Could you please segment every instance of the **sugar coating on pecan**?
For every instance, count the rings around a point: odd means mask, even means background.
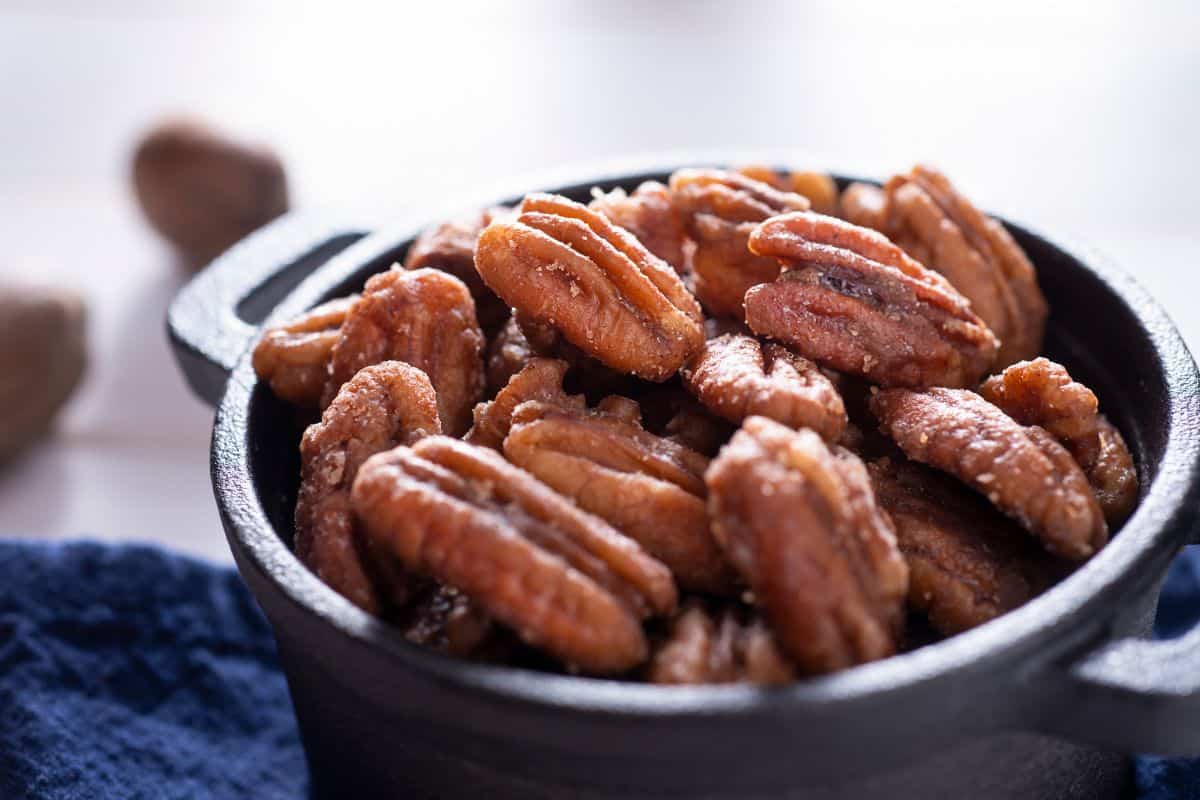
[[[692,601],[673,619],[666,639],[655,648],[647,672],[647,678],[652,683],[669,685],[689,685],[735,683],[748,683],[760,685],[776,685],[788,683],[795,679],[795,668],[782,653],[761,617],[728,607],[710,611],[701,602]]]
[[[794,430],[762,417],[750,417],[716,458],[706,475],[715,534],[753,591],[781,647],[805,673],[824,673],[888,656],[896,651],[908,586],[908,570],[898,550],[892,523],[876,504],[865,466],[856,456],[840,448],[831,448],[810,429]]]
[[[562,383],[569,366],[561,360],[538,358],[532,358],[492,400],[478,404],[474,410],[474,424],[464,439],[470,443],[500,450],[511,426],[513,411],[524,402],[536,400],[581,410],[585,407],[584,397],[577,395],[569,395],[563,390]]]
[[[1071,454],[1087,476],[1110,528],[1115,529],[1128,517],[1137,501],[1138,477],[1132,456],[1120,433],[1099,410],[1098,399],[1088,387],[1074,380],[1063,366],[1040,356],[1036,360],[1014,363],[981,385],[979,393],[1022,425],[1039,425],[1056,438]]]
[[[962,484],[915,462],[883,458],[868,464],[877,501],[895,523],[898,543],[910,569],[909,606],[926,614],[934,627],[947,636],[962,632],[1016,608],[1046,588],[1053,581],[1054,561],[1016,524]]]
[[[404,261],[405,268],[411,270],[430,268],[449,273],[463,282],[470,292],[475,304],[477,319],[482,329],[489,334],[499,330],[509,315],[509,308],[486,285],[475,270],[474,253],[479,234],[492,220],[511,212],[505,207],[495,207],[483,209],[433,226],[423,231],[409,248]]]
[[[592,411],[539,402],[526,403],[516,408],[511,431],[504,442],[504,452],[511,462],[525,469],[584,509],[603,518],[668,566],[683,588],[713,593],[731,592],[737,578],[711,535],[705,503],[703,475],[709,459],[675,442],[647,433],[634,415],[638,406],[624,403],[609,402]]]
[[[399,557],[409,570],[457,588],[489,616],[512,628],[525,642],[550,652],[570,666],[597,674],[619,673],[640,664],[648,653],[639,618],[648,613],[670,613],[677,599],[669,572],[634,543],[597,518],[586,514],[525,471],[511,465],[494,451],[445,437],[429,437],[410,447],[399,447],[370,459],[361,469],[353,489],[353,507],[368,536]]]
[[[883,230],[904,246],[917,250],[912,254],[945,276],[971,303],[973,309],[1000,338],[997,367],[1034,357],[1040,352],[1048,308],[1038,284],[1035,268],[1017,242],[999,222],[983,214],[938,171],[927,166],[916,166],[907,174],[893,177],[886,186],[887,204]]]
[[[258,378],[267,382],[275,395],[288,402],[304,407],[315,408],[319,407],[327,379],[332,352],[340,336],[340,330],[349,309],[358,298],[351,296],[326,302],[288,322],[267,329],[256,346],[251,359]]]
[[[751,165],[738,168],[737,172],[747,177],[770,185],[782,191],[798,194],[806,198],[810,203],[811,210],[828,215],[839,215],[839,193],[837,185],[833,178],[826,173],[811,171],[781,171],[762,165]]]
[[[476,320],[474,303],[464,283],[447,273],[430,269],[406,270],[392,269],[369,278],[361,298],[348,312],[332,354],[329,378],[324,393],[327,404],[341,386],[362,368],[388,359],[409,363],[426,373],[435,389],[444,432],[460,436],[471,424],[471,410],[483,392],[482,335]]]
[[[745,296],[747,323],[756,333],[778,340],[817,363],[888,386],[975,386],[994,359],[997,345],[994,335],[971,310],[968,302],[941,277],[921,266],[879,233],[809,211],[774,217],[755,228],[748,243],[753,253],[778,259],[788,270],[775,281],[754,287]]]
[[[886,196],[882,189],[876,185],[858,182],[853,182],[842,193],[840,201],[840,217],[857,226],[883,231],[886,217]]]
[[[496,221],[481,234],[476,253],[476,266],[481,276],[508,304],[535,321],[555,327],[572,344],[613,369],[653,381],[667,380],[703,342],[700,308],[671,267],[648,251],[635,237],[599,213],[563,197],[533,193],[524,199],[517,219]]]
[[[842,398],[832,383],[813,362],[775,343],[763,344],[753,337],[739,334],[727,334],[708,341],[681,371],[684,386],[714,413],[733,423],[739,423],[748,416],[765,416],[792,427],[809,427],[829,441],[836,441],[843,433],[847,420]]]
[[[350,505],[350,489],[359,468],[371,455],[440,431],[435,392],[424,372],[403,362],[388,361],[365,368],[344,385],[323,413],[321,421],[308,427],[301,441],[301,483],[295,511],[295,550],[298,558],[329,586],[363,609],[377,614],[390,595],[404,596],[403,581],[391,581],[378,570],[387,568],[388,558],[373,558],[357,529]]]
[[[883,430],[910,458],[954,475],[983,494],[998,508],[1036,536],[1051,553],[1076,561],[1086,560],[1107,543],[1107,527],[1102,513],[1084,474],[1066,450],[1052,436],[1038,426],[1024,427],[973,391],[935,388],[917,392],[900,388],[878,391],[869,403]]]
[[[652,253],[674,268],[677,273],[683,273],[685,265],[684,247],[687,236],[680,214],[674,206],[669,188],[656,181],[647,181],[638,186],[632,193],[627,193],[619,187],[607,193],[597,192],[589,204],[590,208],[601,213],[614,223],[630,232]]]
[[[808,200],[799,195],[784,191],[736,172],[710,169],[682,169],[670,176],[670,187],[677,207],[682,212],[687,232],[697,245],[691,259],[695,294],[711,315],[743,319],[743,297],[752,286],[772,280],[779,274],[779,266],[775,260],[754,255],[747,250],[748,237],[756,224],[779,214],[810,208]]]

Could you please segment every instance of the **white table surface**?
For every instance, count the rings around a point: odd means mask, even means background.
[[[77,286],[90,301],[91,369],[52,440],[0,473],[0,535],[156,540],[212,559],[228,559],[210,491],[207,458],[212,411],[189,394],[173,365],[163,334],[163,309],[185,276],[139,217],[128,190],[128,155],[139,132],[162,114],[187,111],[277,147],[288,164],[296,208],[329,208],[374,221],[439,205],[450,196],[530,170],[673,149],[760,149],[795,152],[797,165],[834,166],[884,174],[922,160],[941,166],[982,205],[1049,230],[1079,236],[1117,258],[1159,297],[1192,343],[1200,342],[1196,295],[1200,285],[1200,17],[1193,4],[1004,3],[973,15],[964,4],[592,2],[395,4],[381,13],[372,5],[138,2],[0,2],[0,276]]]

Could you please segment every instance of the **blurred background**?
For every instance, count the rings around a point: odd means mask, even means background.
[[[74,287],[87,300],[90,361],[84,381],[59,418],[55,433],[0,469],[0,535],[157,540],[213,559],[228,559],[208,484],[208,440],[213,412],[189,394],[170,357],[163,329],[165,306],[190,273],[142,219],[131,190],[130,159],[141,134],[166,115],[191,114],[240,140],[269,144],[285,164],[293,208],[376,223],[431,209],[521,173],[673,150],[762,150],[787,159],[790,166],[885,176],[921,160],[940,166],[979,205],[1059,235],[1079,237],[1115,258],[1163,302],[1195,349],[1200,340],[1196,299],[1200,258],[1200,16],[1193,3],[1017,2],[979,6],[935,3],[589,2],[330,4],[231,2],[0,0],[0,278]]]

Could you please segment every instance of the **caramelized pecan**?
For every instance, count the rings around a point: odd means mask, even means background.
[[[485,371],[488,396],[493,396],[505,386],[513,376],[519,372],[537,355],[518,324],[515,317],[510,317],[497,333],[492,337],[487,346]]]
[[[350,487],[360,467],[371,455],[440,431],[435,394],[426,375],[412,365],[390,361],[364,368],[345,384],[323,413],[321,421],[307,428],[301,442],[301,483],[295,511],[295,551],[300,560],[332,588],[363,609],[377,614],[386,600],[403,601],[406,582],[388,566],[393,559],[371,557],[357,529],[350,506]]]
[[[965,390],[935,388],[920,392],[901,389],[880,390],[871,400],[871,406],[882,428],[910,458],[948,472],[981,492],[997,507],[1039,538],[1050,552],[1075,561],[1085,560],[1107,543],[1107,525],[1085,476],[1066,450],[1042,428],[1022,426],[976,393]]]
[[[408,271],[393,269],[368,279],[363,295],[348,312],[333,350],[329,377],[325,390],[325,402],[329,402],[343,384],[363,367],[391,359],[412,364],[427,374],[437,394],[438,407],[445,433],[459,436],[470,426],[471,410],[483,390],[482,335],[475,318],[474,304],[464,283],[444,272],[428,269]]]
[[[739,423],[748,416],[756,415],[768,417],[791,427],[809,427],[829,441],[835,441],[843,434],[847,419],[842,399],[830,380],[813,363],[777,344],[762,344],[753,337],[739,334],[728,334],[708,341],[680,372],[684,385],[709,409],[730,422]]]
[[[884,232],[886,216],[886,197],[881,187],[871,184],[856,182],[850,184],[842,193],[840,201],[840,216],[851,224]]]
[[[470,292],[475,304],[477,320],[483,331],[490,335],[500,329],[509,315],[509,308],[484,283],[476,271],[474,264],[474,252],[477,240],[483,229],[495,219],[510,212],[508,208],[496,207],[482,210],[443,222],[423,231],[408,250],[404,263],[405,268],[411,270],[426,268],[436,269],[452,275],[462,281]]]
[[[831,448],[815,433],[806,429],[796,431],[762,417],[750,417],[712,464],[706,475],[714,533],[753,591],[783,649],[805,673],[828,672],[893,654],[903,620],[909,574],[897,547],[892,523],[876,504],[865,467],[856,456],[840,448]]]
[[[925,613],[938,631],[949,636],[979,625],[1021,605],[1052,583],[1055,567],[1050,556],[1038,548],[1024,531],[976,494],[957,482],[914,462],[881,459],[868,465],[878,503],[890,516],[895,524],[899,546],[910,568],[909,606]]]
[[[590,208],[601,213],[617,225],[629,231],[652,253],[674,268],[677,273],[682,273],[685,265],[684,248],[686,236],[681,217],[673,204],[671,194],[667,187],[657,181],[647,181],[638,186],[632,194],[627,194],[621,187],[606,193],[598,193],[589,204]]]
[[[780,651],[772,635],[760,617],[726,607],[712,614],[697,600],[683,608],[673,621],[667,638],[652,655],[647,677],[651,683],[674,685],[716,684],[740,682],[763,685],[777,685],[791,682],[795,677],[795,668]]]
[[[941,273],[970,301],[973,309],[1001,340],[996,365],[1002,367],[1019,360],[1036,357],[1041,347],[1048,307],[1037,282],[1035,267],[1002,224],[978,211],[941,173],[929,167],[917,166],[905,175],[893,177],[886,186],[886,212],[883,230],[927,265]]]
[[[733,588],[735,576],[710,533],[703,477],[709,459],[685,447],[644,431],[635,417],[637,405],[622,397],[623,403],[608,402],[593,412],[535,401],[519,406],[513,416],[512,430],[504,442],[504,454],[515,464],[527,470],[589,512],[602,517],[668,566],[682,587],[707,592],[727,592]]]
[[[776,217],[754,228],[748,247],[757,254],[777,258],[789,270],[775,281],[752,288],[745,297],[747,322],[755,332],[781,341],[799,353],[823,365],[888,386],[974,386],[994,359],[997,344],[994,336],[972,312],[967,301],[935,273],[925,269],[879,233],[807,211]]]
[[[747,177],[768,184],[782,191],[798,194],[806,198],[810,203],[811,210],[828,215],[837,215],[839,208],[839,194],[836,182],[826,173],[810,171],[778,171],[762,165],[753,165],[739,168],[738,172]]]
[[[1133,459],[1120,433],[1099,410],[1098,399],[1089,388],[1075,381],[1063,366],[1044,358],[1013,364],[983,383],[980,394],[1022,425],[1036,425],[1045,429],[1066,447],[1087,476],[1110,528],[1115,529],[1128,517],[1137,501],[1138,479]]]
[[[511,425],[513,411],[524,402],[535,400],[543,401],[570,408],[584,409],[583,396],[566,394],[561,385],[568,368],[565,362],[552,359],[532,358],[491,401],[478,404],[474,410],[475,423],[464,439],[470,443],[500,450]]]
[[[780,190],[736,172],[717,170],[684,169],[672,174],[670,186],[676,205],[683,215],[687,232],[697,244],[691,260],[696,295],[712,315],[743,318],[743,297],[752,286],[772,280],[779,274],[779,266],[773,259],[756,256],[747,250],[747,239],[757,223],[784,212],[809,209],[809,202],[804,197]]]
[[[482,233],[477,247],[476,266],[481,276],[508,304],[535,321],[555,327],[571,344],[615,370],[655,381],[667,380],[703,341],[699,307],[671,268],[651,253],[629,233],[611,223],[606,217],[566,198],[542,194],[527,195],[515,220],[496,221]]]
[[[340,337],[340,330],[349,309],[358,298],[352,296],[326,302],[290,321],[267,329],[253,352],[253,366],[259,379],[268,382],[275,395],[293,404],[313,408],[318,408],[327,379],[332,350]]]
[[[648,647],[638,620],[646,613],[671,613],[677,598],[668,570],[607,524],[581,511],[526,472],[510,464],[493,451],[445,437],[429,437],[410,447],[399,447],[370,459],[361,469],[353,489],[353,507],[368,536],[382,548],[397,555],[408,569],[459,589],[491,617],[511,627],[524,641],[551,653],[573,667],[597,674],[619,673],[644,661]]]

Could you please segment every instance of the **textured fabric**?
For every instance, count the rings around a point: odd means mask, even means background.
[[[0,798],[66,800],[136,798],[299,798],[307,796],[307,773],[288,694],[267,624],[235,572],[147,546],[0,542]]]
[[[235,572],[146,546],[0,542],[0,799],[77,800],[97,798],[244,798],[289,800],[308,796],[307,774],[288,695],[266,623]],[[1200,553],[1188,552],[1175,563],[1161,601],[1157,629],[1161,636],[1179,635],[1200,617]],[[1200,800],[1200,760],[1141,757],[1136,766],[1138,797],[1144,800]]]

